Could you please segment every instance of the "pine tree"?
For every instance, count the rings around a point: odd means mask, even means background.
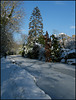
[[[55,35],[50,36],[52,37],[52,48],[51,53],[53,58],[51,59],[54,61],[60,61],[61,51],[61,46],[60,45],[57,37],[55,37]]]
[[[42,44],[43,47],[45,47],[45,40],[43,36],[44,35],[40,35],[38,38],[38,42],[41,44]]]
[[[42,21],[43,21],[41,16],[40,11],[38,7],[35,7],[32,13],[32,16],[30,17],[29,30],[29,36],[28,40],[29,44],[31,42],[37,41],[35,40],[38,39],[39,36],[43,34],[43,25]]]

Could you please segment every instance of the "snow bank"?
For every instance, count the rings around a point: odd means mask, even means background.
[[[51,99],[48,95],[43,92],[45,91],[43,91],[39,88],[37,87],[34,81],[34,79],[32,75],[30,74],[25,70],[14,64],[11,64],[8,58],[5,60],[5,58],[2,58],[1,61],[1,99]],[[15,63],[15,60],[11,60],[14,61]]]

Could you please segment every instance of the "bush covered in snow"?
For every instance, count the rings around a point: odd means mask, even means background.
[[[31,50],[27,53],[27,57],[34,59],[38,59],[40,47],[38,45],[34,45],[33,49]]]
[[[62,60],[60,61],[62,62],[70,64],[76,64],[75,60],[76,58],[76,53],[74,48],[73,50],[67,49],[63,49],[63,51],[61,57]]]

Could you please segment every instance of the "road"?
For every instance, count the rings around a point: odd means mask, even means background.
[[[41,100],[42,99],[47,99],[51,100],[50,96],[49,96],[35,84],[34,77],[35,76],[33,76],[24,69],[15,64],[11,63],[9,59],[1,58],[1,100],[5,99],[4,100],[8,99],[6,100],[10,99],[8,100],[14,99],[12,100],[18,99],[25,100],[23,99],[27,99],[31,100],[29,99],[36,99],[34,100],[39,99]]]
[[[15,62],[15,64],[19,65],[20,67],[25,69],[26,70],[35,77],[35,81],[36,85],[40,88],[53,99],[75,99],[75,67],[74,65],[70,65],[59,63],[48,63],[32,59],[24,58],[23,58],[20,56],[9,56],[10,61],[13,62],[12,60],[16,61]]]

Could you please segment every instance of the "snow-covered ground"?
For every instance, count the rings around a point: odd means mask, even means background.
[[[35,82],[35,78],[29,73],[24,69],[23,69],[17,65],[15,63],[14,65],[15,60],[12,60],[13,63],[11,63],[9,57],[6,58],[8,59],[2,58],[1,59],[1,99],[6,99],[4,100],[9,99],[51,99],[51,97],[44,93],[44,91],[39,88],[36,84]]]
[[[21,56],[17,56],[13,55],[14,56],[9,56],[8,58],[11,62],[15,62],[15,64],[28,71],[31,75],[35,77],[35,81],[37,86],[39,87],[47,94],[53,99],[75,99],[75,66],[73,65],[64,64],[60,63],[51,63],[39,61],[34,59],[22,58]]]

